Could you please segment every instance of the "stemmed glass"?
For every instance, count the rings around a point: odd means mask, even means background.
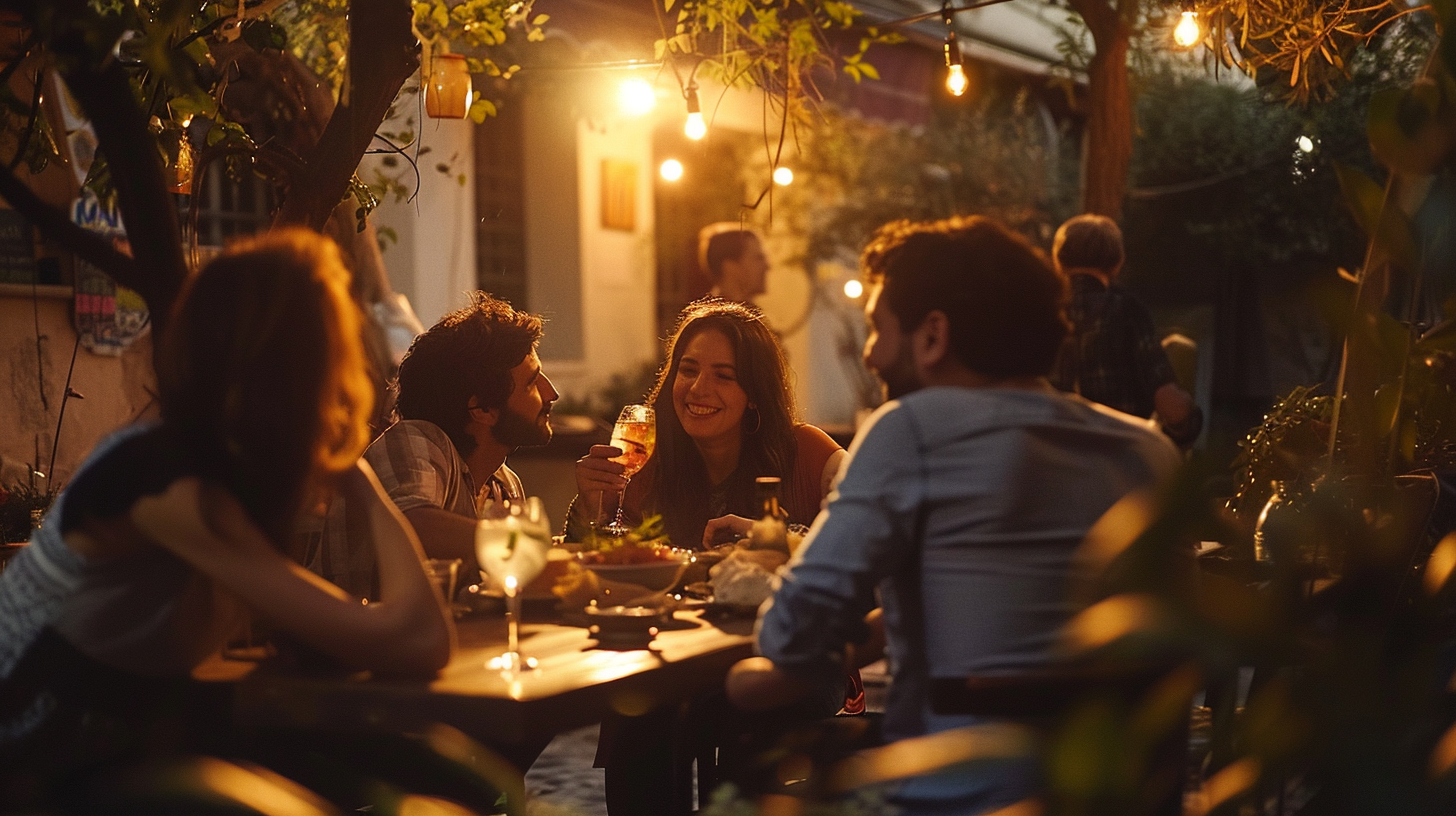
[[[656,427],[655,422],[655,412],[651,405],[633,404],[623,408],[615,424],[610,444],[624,451],[622,455],[611,460],[624,466],[623,477],[629,481],[643,467],[655,448]],[[624,494],[618,494],[616,511],[612,520],[601,528],[601,532],[614,537],[624,536],[629,530],[623,522],[622,499]]]
[[[489,500],[482,507],[476,533],[476,552],[480,566],[492,584],[504,593],[507,603],[508,646],[505,653],[490,660],[486,665],[507,674],[536,667],[536,659],[521,656],[519,649],[519,621],[521,613],[521,594],[525,587],[544,570],[550,545],[550,530],[541,500],[537,497],[530,497],[521,501]]]

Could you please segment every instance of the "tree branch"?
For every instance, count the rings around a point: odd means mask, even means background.
[[[275,225],[302,224],[320,231],[348,191],[349,181],[403,84],[419,68],[418,44],[411,29],[412,11],[409,0],[352,0],[349,9],[350,29],[349,64],[345,90],[319,140],[307,156],[304,171],[292,181],[286,200],[275,219]]]
[[[110,240],[75,224],[62,210],[44,201],[10,171],[0,167],[0,196],[44,234],[79,257],[117,279],[136,279],[138,275],[133,259],[115,249]]]
[[[139,292],[147,302],[153,323],[162,330],[187,274],[178,215],[174,201],[164,183],[164,170],[156,143],[137,104],[123,66],[111,59],[99,68],[88,60],[74,60],[64,74],[69,90],[85,112],[98,139],[101,153],[106,156],[120,211],[136,263],[122,274],[114,275],[118,282]]]

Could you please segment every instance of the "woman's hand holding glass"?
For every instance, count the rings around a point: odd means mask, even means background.
[[[594,445],[588,455],[577,461],[576,474],[578,495],[586,500],[593,528],[598,526],[604,513],[605,494],[617,495],[617,506],[612,520],[599,528],[601,532],[615,536],[624,535],[627,531],[622,518],[621,497],[631,477],[641,470],[655,448],[656,424],[655,412],[650,405],[637,404],[624,407],[614,428],[611,445]]]
[[[610,445],[593,445],[587,455],[576,461],[576,478],[577,494],[580,498],[577,519],[595,528],[601,515],[604,494],[619,494],[626,489],[628,479],[623,476],[626,467],[614,459],[623,453],[620,449]]]

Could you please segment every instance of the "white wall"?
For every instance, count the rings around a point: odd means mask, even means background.
[[[578,150],[576,166],[580,193],[576,206],[580,224],[580,277],[584,347],[579,358],[553,360],[552,373],[560,391],[581,396],[601,387],[613,373],[633,370],[646,361],[656,360],[659,353],[655,322],[656,261],[654,241],[653,175],[656,171],[651,140],[651,116],[600,121],[577,119],[576,128]],[[602,227],[602,163],[609,159],[632,162],[636,168],[634,228],[630,231]]]
[[[419,160],[420,188],[413,202],[384,201],[373,216],[376,227],[394,229],[399,241],[386,246],[383,255],[392,288],[408,297],[421,321],[427,328],[447,313],[466,304],[465,292],[476,288],[476,263],[472,123],[467,120],[446,120],[425,118],[420,131],[420,148],[431,148]],[[371,180],[369,169],[380,157],[366,157],[360,177]],[[401,176],[407,186],[413,184],[413,175],[406,166]],[[450,174],[442,174],[434,168],[441,163],[449,165]],[[386,129],[398,126],[388,122]]]

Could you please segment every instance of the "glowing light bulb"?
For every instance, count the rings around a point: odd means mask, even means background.
[[[1299,151],[1308,154],[1313,152],[1315,148],[1315,143],[1308,135],[1301,135],[1296,140],[1296,146]]]
[[[773,171],[772,178],[775,183],[781,186],[787,186],[793,182],[794,176],[792,170],[787,167],[780,166]]]
[[[1190,48],[1197,44],[1202,38],[1202,31],[1197,18],[1197,13],[1193,11],[1183,11],[1173,33],[1176,44],[1185,48]]]
[[[963,67],[960,63],[953,63],[948,66],[946,81],[946,88],[953,95],[957,97],[964,95],[969,86],[969,81]]]
[[[846,281],[843,287],[844,294],[851,299],[857,299],[862,296],[864,290],[862,282],[857,279],[851,279]]]
[[[618,102],[624,113],[633,116],[640,116],[651,112],[656,103],[655,92],[649,83],[641,79],[632,79],[622,82],[618,90]]]
[[[707,133],[707,126],[702,113],[698,111],[688,113],[684,128],[684,133],[687,138],[695,141],[703,139]]]
[[[666,181],[671,182],[675,182],[681,179],[684,173],[684,168],[681,162],[675,159],[667,159],[660,164],[659,173],[661,178]]]

